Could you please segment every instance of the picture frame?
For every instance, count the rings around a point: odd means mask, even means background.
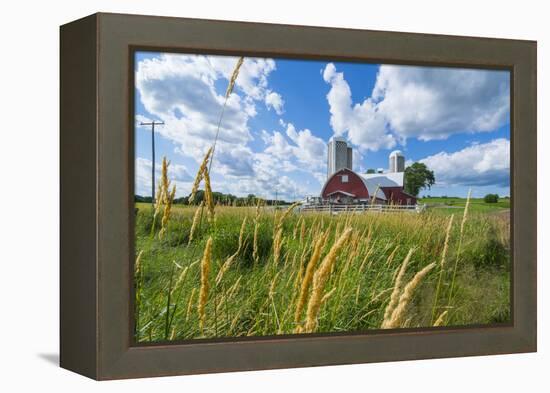
[[[537,351],[536,263],[537,180],[536,155],[536,42],[531,41],[316,27],[204,20],[167,17],[98,13],[62,26],[60,30],[60,213],[60,367],[99,380],[376,362],[530,352]],[[301,59],[319,59],[510,70],[511,74],[511,189],[513,197],[511,209],[512,243],[511,323],[502,325],[376,330],[358,333],[316,334],[236,338],[137,345],[132,339],[133,291],[133,186],[134,172],[133,149],[133,56],[136,50],[267,56]]]

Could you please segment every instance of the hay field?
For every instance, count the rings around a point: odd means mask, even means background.
[[[165,221],[166,206],[160,208],[156,218],[150,205],[137,203],[136,226],[135,307],[136,326],[135,335],[138,342],[152,342],[198,338],[257,336],[304,333],[365,331],[369,329],[501,323],[510,320],[510,298],[509,220],[504,215],[492,215],[463,209],[456,213],[372,213],[331,215],[320,213],[300,213],[298,207],[276,209],[260,205],[247,207],[214,206],[215,216],[211,217],[204,206],[171,205]]]

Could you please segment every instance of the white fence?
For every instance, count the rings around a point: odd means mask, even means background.
[[[315,204],[313,205],[304,205],[299,208],[300,211],[305,212],[323,212],[331,214],[348,213],[377,212],[383,213],[400,212],[420,213],[426,209],[426,204],[416,205],[393,205],[371,204],[353,204],[349,205],[339,204]]]

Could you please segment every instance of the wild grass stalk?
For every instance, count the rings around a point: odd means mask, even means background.
[[[425,267],[415,275],[411,281],[404,287],[403,292],[400,297],[397,305],[393,311],[390,319],[384,321],[383,328],[395,328],[400,327],[406,311],[407,307],[411,301],[413,296],[414,292],[419,285],[427,274],[436,266],[436,262],[430,264]]]
[[[204,177],[204,174],[207,168],[210,158],[212,154],[212,147],[210,147],[204,157],[198,170],[193,183],[190,195],[188,199],[189,204],[193,203],[199,188],[200,184]]]
[[[173,279],[175,270],[175,266],[172,266],[169,278],[169,284],[167,292],[166,305],[165,316],[165,320],[164,339],[167,340],[169,339],[170,317],[170,311],[172,295],[173,283]]]
[[[238,247],[235,253],[228,257],[220,269],[216,277],[215,281],[216,285],[219,285],[225,273],[231,266],[234,262],[241,250],[243,246],[244,240],[244,234],[246,223],[247,218],[245,217],[242,222],[238,242]]]
[[[294,332],[359,331],[376,327],[439,326],[450,324],[487,323],[508,318],[509,297],[506,266],[507,254],[490,254],[495,247],[506,247],[505,226],[494,222],[498,217],[478,214],[472,197],[459,227],[450,212],[442,213],[429,211],[418,215],[401,213],[373,214],[351,211],[335,216],[307,212],[291,215],[292,209],[262,209],[260,201],[254,206],[216,206],[216,224],[200,230],[201,207],[171,205],[163,241],[148,236],[154,207],[140,205],[136,218],[136,249],[141,251],[137,254],[135,266],[136,339],[141,342],[200,337],[288,334]],[[158,189],[159,214],[162,218],[171,193],[162,194],[162,180]],[[452,303],[461,307],[445,308],[454,266],[456,271]],[[168,234],[188,231],[189,237],[182,245],[181,236],[168,238]],[[354,228],[335,254],[333,250],[349,228]],[[433,260],[435,267],[421,277],[418,276]],[[254,233],[251,246],[247,246],[247,235]],[[270,262],[275,259],[278,263],[261,264],[262,259]],[[427,280],[428,274],[434,274],[434,279]],[[415,273],[408,273],[413,265]],[[328,263],[331,252],[334,259]]]
[[[404,283],[403,281],[405,273],[411,257],[416,248],[411,248],[408,253],[400,267],[398,272],[390,299],[390,301],[387,306],[385,310],[383,321],[382,328],[386,328],[386,323],[390,321],[391,316],[399,302],[400,295],[402,291]]]
[[[307,309],[307,320],[304,328],[305,332],[311,332],[315,331],[318,325],[318,314],[321,306],[321,302],[325,285],[336,260],[338,253],[347,242],[354,228],[346,228],[342,234],[332,246],[330,250],[315,273],[313,279],[313,286]]]
[[[200,220],[200,215],[205,202],[201,201],[201,203],[199,206],[195,211],[194,216],[193,214],[192,224],[190,230],[188,242],[188,245],[190,245],[194,238],[195,233],[199,222]]]
[[[161,229],[159,232],[159,239],[162,239],[167,230],[168,226],[168,222],[170,218],[171,214],[172,205],[175,197],[176,190],[176,186],[174,185],[171,192],[169,193],[164,202],[165,204],[163,215],[161,222]]]
[[[185,319],[186,323],[188,321],[192,311],[195,293],[196,293],[196,287],[193,287],[190,294],[186,310],[186,314]]]
[[[444,310],[446,311],[442,312],[433,324],[434,327],[441,326],[442,326],[445,321],[445,319],[448,313],[448,310]]]
[[[197,308],[199,317],[199,328],[204,335],[204,326],[206,317],[205,312],[208,296],[210,286],[209,281],[209,274],[211,266],[212,241],[212,237],[209,237],[206,244],[201,262],[200,290],[199,295],[199,300]]]
[[[211,186],[210,177],[208,169],[204,169],[205,191],[205,204],[207,208],[208,214],[208,219],[210,223],[214,222],[215,218],[215,208],[214,199]]]
[[[324,235],[321,235],[316,239],[312,254],[307,265],[303,279],[301,281],[300,295],[299,296],[295,311],[295,320],[296,324],[300,323],[302,311],[305,305],[307,298],[311,282],[312,282],[316,266],[316,265],[320,258],[325,239]]]
[[[445,238],[439,267],[440,269],[438,281],[435,294],[434,299],[432,310],[432,322],[434,322],[435,314],[437,309],[440,291],[441,286],[445,269],[446,260],[447,252],[449,244],[450,237],[454,216],[454,214],[452,214],[449,219],[448,225],[447,226]]]
[[[465,225],[467,220],[471,197],[471,189],[470,187],[468,194],[464,210],[460,228],[460,232],[459,237],[457,254],[455,258],[455,262],[450,287],[448,299],[448,307],[450,307],[453,299],[454,291],[459,260],[461,256],[464,236],[464,231]]]
[[[226,92],[224,101],[221,112],[219,117],[215,136],[214,141],[212,147],[212,153],[208,169],[209,173],[210,172],[212,165],[215,151],[221,125],[222,120],[224,115],[228,100],[233,90],[239,74],[240,69],[244,61],[244,57],[240,57],[237,62],[235,67],[232,73]]]
[[[254,265],[258,265],[259,260],[258,239],[260,226],[260,220],[261,208],[260,200],[258,199],[255,213],[254,222],[253,245],[253,251],[252,255],[254,263]]]

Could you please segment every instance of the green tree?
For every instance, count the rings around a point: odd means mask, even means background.
[[[497,203],[499,198],[498,194],[486,194],[484,197],[484,202],[487,203]]]
[[[424,163],[415,162],[411,165],[405,169],[404,177],[405,185],[405,191],[410,194],[414,196],[418,195],[421,189],[426,188],[430,188],[435,182],[435,177],[433,171],[429,170]]]
[[[372,174],[376,173],[375,169],[370,168],[368,169],[367,169],[366,173],[368,174]]]

